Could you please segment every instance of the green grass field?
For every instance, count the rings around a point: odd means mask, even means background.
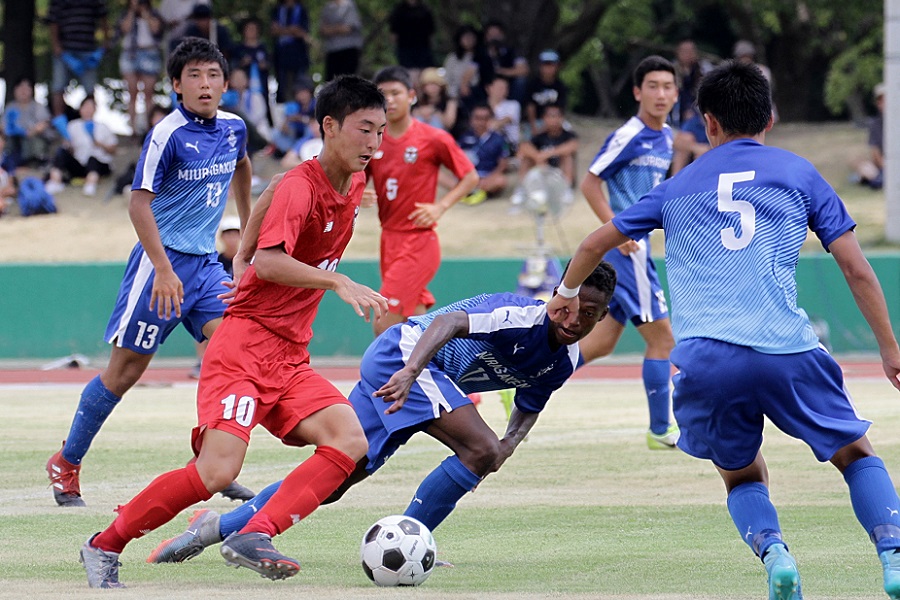
[[[441,558],[455,563],[456,569],[438,569],[421,588],[380,590],[369,583],[358,562],[359,540],[368,526],[382,516],[402,512],[419,482],[448,452],[423,434],[416,437],[377,474],[350,491],[340,503],[325,507],[275,541],[280,550],[302,560],[302,573],[285,582],[270,582],[245,569],[228,569],[215,548],[182,565],[148,565],[143,560],[159,541],[183,530],[189,510],[165,527],[131,544],[123,554],[120,576],[129,590],[89,590],[77,557],[82,541],[111,522],[113,508],[129,499],[156,474],[180,466],[189,457],[188,440],[194,417],[194,387],[136,387],[112,416],[85,461],[81,482],[88,509],[58,509],[47,486],[44,464],[67,429],[81,386],[0,388],[0,533],[0,598],[189,598],[193,599],[296,598],[449,598],[453,599],[612,598],[624,600],[765,599],[765,569],[741,541],[726,511],[722,484],[711,465],[676,452],[649,452],[644,445],[645,409],[640,382],[573,382],[557,393],[530,436],[500,472],[486,480],[435,533]],[[880,566],[871,544],[853,516],[843,478],[829,465],[817,464],[807,447],[772,429],[764,445],[772,475],[772,497],[779,509],[786,540],[798,560],[807,599],[882,598]],[[899,396],[884,381],[854,380],[848,383],[861,413],[875,421],[870,436],[896,478],[900,477]],[[258,490],[287,473],[307,452],[284,447],[260,429],[255,434],[240,482]],[[499,432],[505,425],[498,395],[486,393],[481,414]],[[205,505],[223,513],[233,505],[217,496]]]

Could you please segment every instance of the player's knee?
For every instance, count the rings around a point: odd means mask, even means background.
[[[207,490],[211,493],[216,493],[224,489],[236,479],[240,472],[240,468],[232,468],[231,466],[222,464],[204,468],[198,463],[198,472],[203,483]]]
[[[361,428],[357,431],[347,432],[344,434],[332,444],[334,448],[341,451],[355,461],[358,461],[367,455],[368,447],[368,442]]]
[[[463,463],[476,475],[483,477],[494,471],[494,466],[500,458],[500,444],[498,439],[494,436],[486,437],[476,444],[469,448],[465,456],[460,457]]]

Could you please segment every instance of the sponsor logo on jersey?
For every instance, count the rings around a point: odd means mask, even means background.
[[[327,233],[333,231],[334,221],[328,221],[325,226],[323,233]]]
[[[234,149],[237,143],[237,139],[236,135],[231,127],[229,127],[228,132],[227,140],[231,148]]]
[[[200,151],[199,146],[199,141],[197,141],[192,143],[190,142],[186,142],[184,143],[186,148],[190,148],[195,150],[199,155]]]
[[[509,372],[510,368],[496,358],[493,353],[486,351],[477,353],[475,357],[491,371],[494,379],[498,380],[511,387],[522,388],[530,388],[531,384]]]
[[[642,142],[641,146],[645,149],[653,149],[653,143],[651,142]]]
[[[536,377],[540,377],[548,373],[554,369],[556,365],[556,363],[547,366],[539,370],[535,376]]]
[[[202,180],[210,176],[214,176],[234,173],[236,166],[237,159],[232,159],[231,161],[220,163],[216,163],[212,165],[204,167],[182,169],[178,169],[178,179],[190,181]]]
[[[410,146],[405,149],[404,156],[404,162],[408,164],[413,164],[417,162],[418,156],[418,147]]]
[[[520,346],[516,343],[514,343],[513,351],[513,355],[515,355],[518,351],[523,350],[526,348],[524,346]]]

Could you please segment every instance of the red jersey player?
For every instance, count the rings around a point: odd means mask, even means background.
[[[198,390],[198,424],[191,440],[198,457],[195,463],[160,476],[121,509],[111,525],[85,542],[80,553],[91,587],[123,587],[118,578],[118,556],[128,542],[170,521],[181,510],[206,499],[232,482],[241,468],[252,428],[259,423],[289,446],[316,445],[316,452],[288,475],[280,489],[241,531],[229,537],[221,552],[230,565],[245,566],[271,579],[289,578],[299,570],[299,562],[276,551],[270,539],[313,512],[351,473],[367,450],[366,438],[352,407],[335,387],[310,368],[307,345],[312,335],[310,327],[325,289],[332,289],[367,320],[370,308],[378,318],[387,308],[386,298],[334,271],[351,236],[365,184],[363,170],[379,146],[386,122],[383,96],[371,82],[350,75],[329,82],[318,95],[317,114],[325,145],[317,160],[306,161],[269,186],[252,211],[236,263],[235,281],[241,284],[204,358]],[[252,256],[254,263],[243,271]]]
[[[473,190],[480,180],[474,166],[448,133],[413,119],[410,110],[416,96],[408,71],[401,67],[387,67],[377,73],[373,80],[386,99],[388,124],[381,147],[367,167],[367,172],[374,182],[382,231],[380,247],[381,294],[388,299],[389,313],[374,320],[374,331],[377,336],[392,325],[405,321],[409,316],[422,314],[436,302],[426,287],[437,271],[440,263],[440,247],[438,237],[434,229],[439,218],[454,204]],[[435,200],[440,166],[448,168],[459,180],[442,198]]]

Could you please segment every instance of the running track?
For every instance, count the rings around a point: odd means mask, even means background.
[[[0,369],[0,385],[21,384],[85,384],[100,372],[101,368],[65,368],[56,370],[24,369]],[[626,364],[594,364],[579,369],[572,378],[575,380],[639,380],[641,376],[641,363],[628,363]],[[195,381],[189,378],[190,367],[165,367],[155,368],[151,366],[140,380],[139,385],[168,385],[189,383]],[[880,363],[870,360],[848,359],[839,361],[847,379],[864,378],[880,378],[884,376]],[[318,372],[332,381],[355,381],[358,377],[358,368],[354,366],[322,366],[318,367],[314,366]]]

